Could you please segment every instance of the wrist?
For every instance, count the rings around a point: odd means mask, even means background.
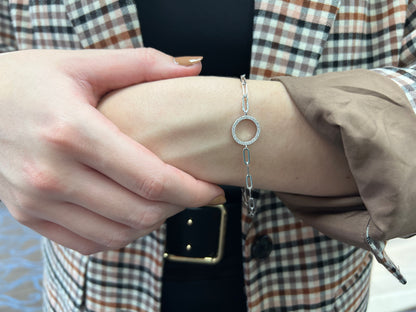
[[[173,81],[167,81],[165,89],[172,97],[182,99],[173,105],[166,116],[179,114],[178,121],[172,123],[156,135],[153,142],[160,141],[162,136],[166,137],[156,150],[152,149],[158,145],[151,142],[148,146],[165,161],[189,173],[198,178],[219,184],[245,186],[246,169],[243,163],[242,147],[235,142],[232,136],[231,129],[234,121],[242,115],[242,93],[240,79],[236,78],[210,77],[191,77]],[[256,187],[270,187],[272,183],[269,164],[275,162],[271,146],[278,144],[273,131],[279,131],[285,127],[284,109],[292,108],[292,103],[281,82],[249,80],[248,84],[250,101],[250,115],[257,119],[268,131],[262,134],[257,142],[250,148],[253,157],[252,168],[259,176],[256,183]],[[237,129],[238,136],[244,140],[252,138],[255,134],[256,128],[252,122],[243,120]],[[279,99],[279,105],[276,105],[276,99]],[[164,118],[163,123],[168,124]]]

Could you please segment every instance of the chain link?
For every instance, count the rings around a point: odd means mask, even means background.
[[[243,155],[243,162],[246,167],[246,177],[245,188],[243,194],[243,198],[244,204],[248,207],[250,216],[254,216],[255,212],[255,201],[252,196],[253,182],[252,174],[251,176],[250,171],[251,155],[248,146],[255,142],[258,138],[260,133],[260,126],[257,120],[253,117],[248,115],[249,107],[248,90],[246,78],[244,74],[240,78],[242,90],[242,108],[244,115],[237,118],[232,127],[232,135],[235,141],[239,144],[244,146],[242,151]],[[236,134],[236,129],[238,124],[244,120],[249,120],[253,122],[256,127],[256,133],[253,138],[247,141],[241,141]]]

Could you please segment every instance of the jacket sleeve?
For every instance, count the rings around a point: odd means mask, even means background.
[[[392,238],[409,236],[416,233],[416,156],[416,117],[404,91],[390,79],[371,70],[355,70],[336,73],[331,73],[310,77],[282,77],[278,79],[284,84],[295,104],[313,129],[344,151],[349,166],[360,194],[338,198],[315,198],[289,194],[279,194],[280,198],[303,220],[329,236],[371,251],[393,273],[398,270],[390,262],[384,252],[384,242]],[[402,275],[396,275],[403,281]]]
[[[0,53],[6,52],[13,51],[17,49],[16,42],[14,34],[14,30],[11,19],[10,14],[9,1],[5,0],[1,0],[0,3]]]
[[[278,78],[285,86],[297,107],[315,130],[343,150],[360,193],[338,198],[320,198],[303,196],[292,194],[278,194],[281,198],[294,212],[297,216],[327,235],[371,251],[379,262],[383,265],[403,283],[407,282],[386,254],[384,248],[388,240],[397,237],[408,237],[416,234],[416,58],[416,3],[408,3],[407,17],[397,62],[391,66],[369,70],[356,70],[325,74],[307,78],[284,77]]]

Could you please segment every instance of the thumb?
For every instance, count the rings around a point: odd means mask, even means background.
[[[197,75],[200,73],[202,67],[201,63],[202,57],[188,57],[174,58],[160,51],[150,48],[138,48],[136,49],[100,50],[92,50],[72,51],[70,52],[80,54],[73,59],[77,61],[71,66],[66,65],[75,77],[82,77],[82,83],[89,85],[92,89],[97,100],[106,93],[113,90],[144,82],[172,78]]]

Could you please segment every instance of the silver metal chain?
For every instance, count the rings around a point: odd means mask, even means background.
[[[235,142],[245,147],[242,149],[243,157],[243,162],[246,167],[246,173],[245,186],[243,194],[243,198],[244,204],[248,207],[250,216],[254,216],[255,212],[255,202],[252,196],[253,183],[253,179],[250,170],[251,154],[248,146],[254,143],[258,138],[260,134],[261,129],[258,121],[252,116],[248,115],[249,109],[248,88],[246,79],[244,74],[240,78],[242,90],[242,108],[244,115],[243,115],[236,119],[232,127],[232,135]],[[256,132],[254,136],[250,140],[244,141],[239,138],[236,133],[236,129],[239,123],[244,120],[248,120],[252,122],[256,127]]]

